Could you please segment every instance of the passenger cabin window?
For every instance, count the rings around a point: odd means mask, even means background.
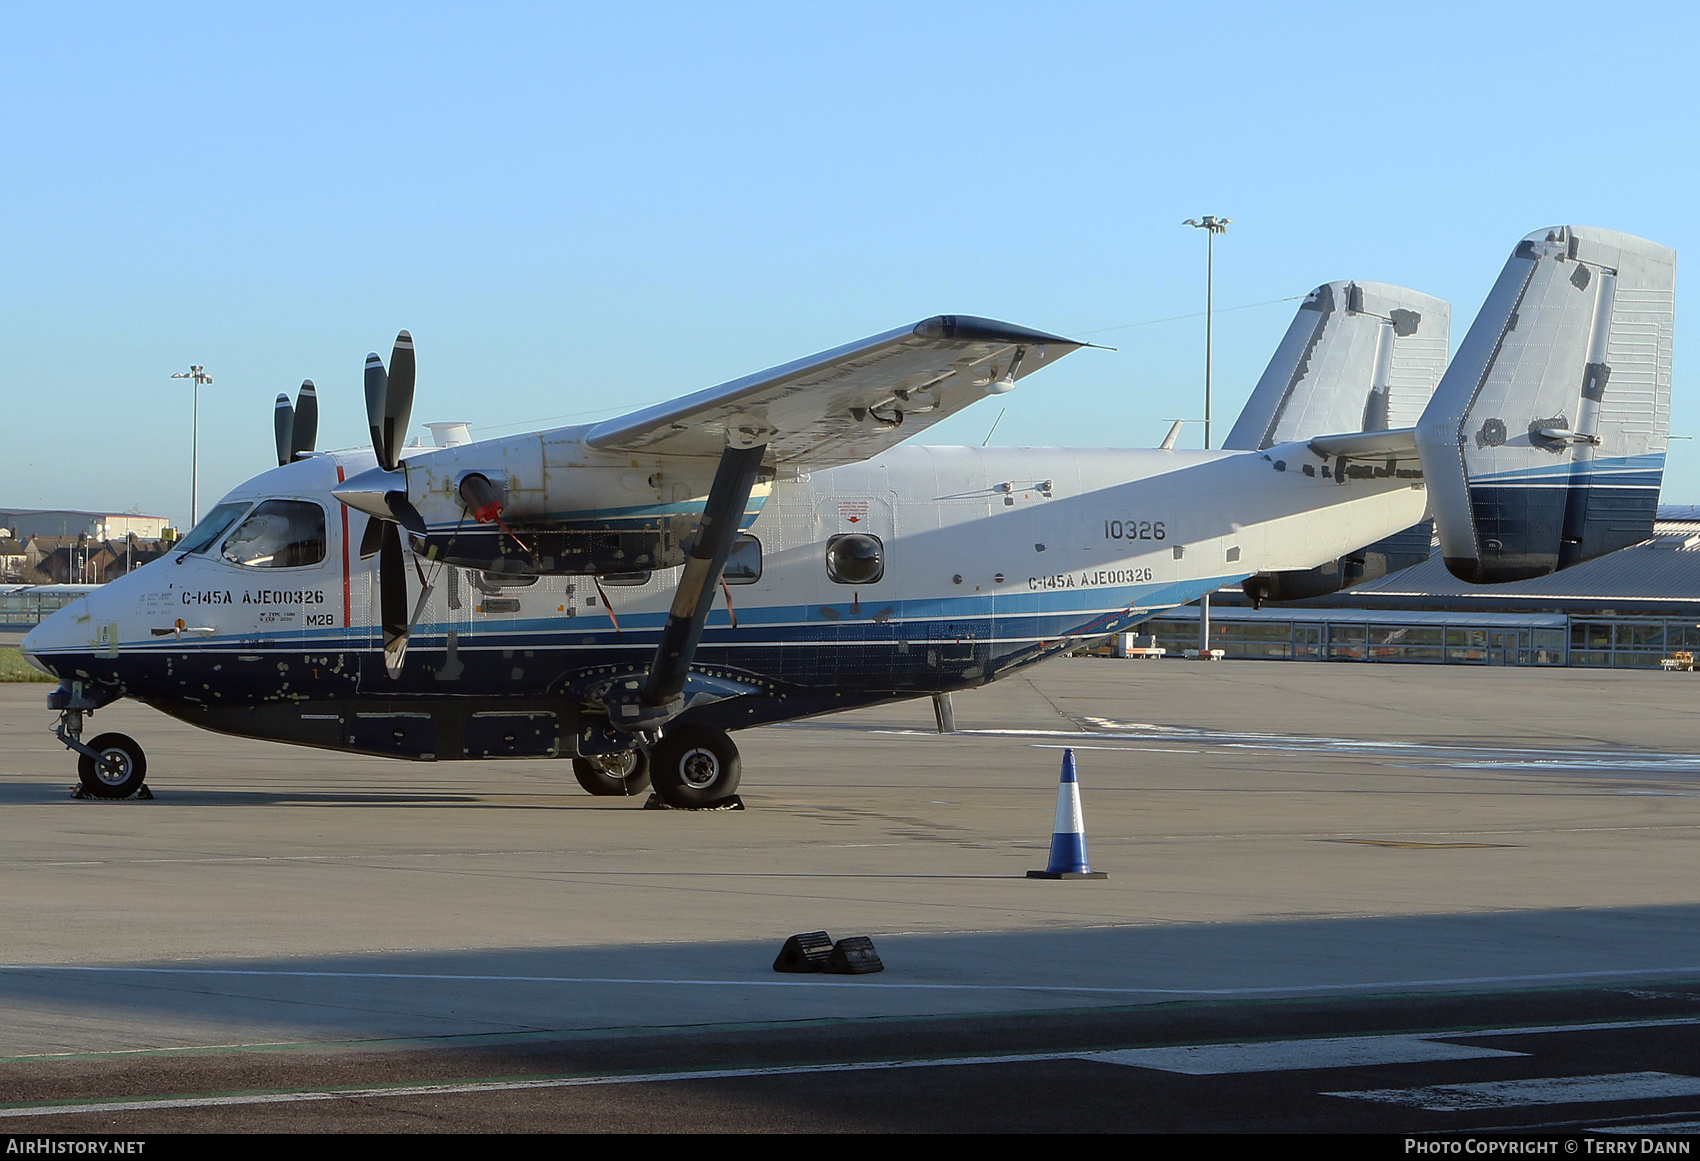
[[[314,565],[324,560],[326,552],[326,524],[324,510],[315,503],[290,500],[269,500],[260,504],[225,541],[222,552],[225,559],[242,566],[261,568],[287,568]]]
[[[249,507],[248,501],[219,504],[205,516],[172,550],[181,556],[206,551]]]
[[[826,549],[826,564],[830,579],[839,584],[865,585],[878,582],[883,576],[883,544],[879,538],[870,534],[853,533],[832,536],[829,540]]]
[[[538,575],[506,573],[486,570],[479,574],[477,587],[482,591],[494,595],[502,589],[528,587],[536,584],[539,579]]]
[[[724,581],[729,585],[743,585],[755,583],[762,576],[762,549],[759,540],[750,534],[738,536],[732,547],[722,574]]]

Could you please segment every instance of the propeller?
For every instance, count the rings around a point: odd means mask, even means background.
[[[379,468],[385,475],[382,502],[389,514],[370,518],[362,537],[361,557],[378,556],[380,620],[386,669],[393,679],[401,673],[409,636],[429,597],[429,586],[422,591],[413,618],[409,619],[406,570],[400,527],[423,536],[427,529],[422,517],[408,499],[405,471],[400,467],[400,453],[411,418],[416,366],[412,338],[406,330],[399,332],[387,371],[378,353],[367,355],[364,380],[368,419]]]
[[[368,418],[379,465],[389,472],[399,467],[399,455],[410,419],[414,390],[416,364],[413,343],[409,332],[403,330],[397,336],[388,373],[377,353],[368,354],[365,368],[365,388]]]
[[[287,394],[279,393],[274,414],[274,425],[278,462],[281,467],[313,451],[316,438],[318,412],[315,387],[311,380],[303,380],[296,404],[292,406]]]

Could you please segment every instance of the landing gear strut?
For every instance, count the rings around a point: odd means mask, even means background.
[[[712,806],[730,797],[736,790],[740,780],[741,764],[737,748],[725,731],[700,723],[689,723],[667,729],[649,751],[650,774],[656,794],[669,806],[688,809]]]

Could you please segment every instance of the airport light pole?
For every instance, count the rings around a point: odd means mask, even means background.
[[[1211,448],[1211,396],[1213,321],[1213,241],[1217,233],[1223,233],[1232,220],[1212,215],[1204,215],[1201,220],[1188,219],[1182,224],[1205,230],[1207,235],[1207,284],[1203,444],[1205,451]],[[1200,600],[1200,659],[1208,660],[1210,647],[1210,596],[1207,592]]]
[[[201,385],[210,385],[213,381],[212,377],[206,374],[202,365],[191,365],[188,372],[173,373],[171,379],[185,379],[193,381],[192,442],[191,492],[191,520],[188,527],[192,529],[198,521],[198,395]]]

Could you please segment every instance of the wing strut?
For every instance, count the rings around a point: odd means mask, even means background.
[[[684,709],[683,693],[692,659],[705,627],[714,592],[738,533],[766,448],[766,442],[747,447],[725,446],[706,501],[703,518],[687,558],[643,691],[633,699],[609,706],[612,725],[625,730],[654,729],[678,715]]]

